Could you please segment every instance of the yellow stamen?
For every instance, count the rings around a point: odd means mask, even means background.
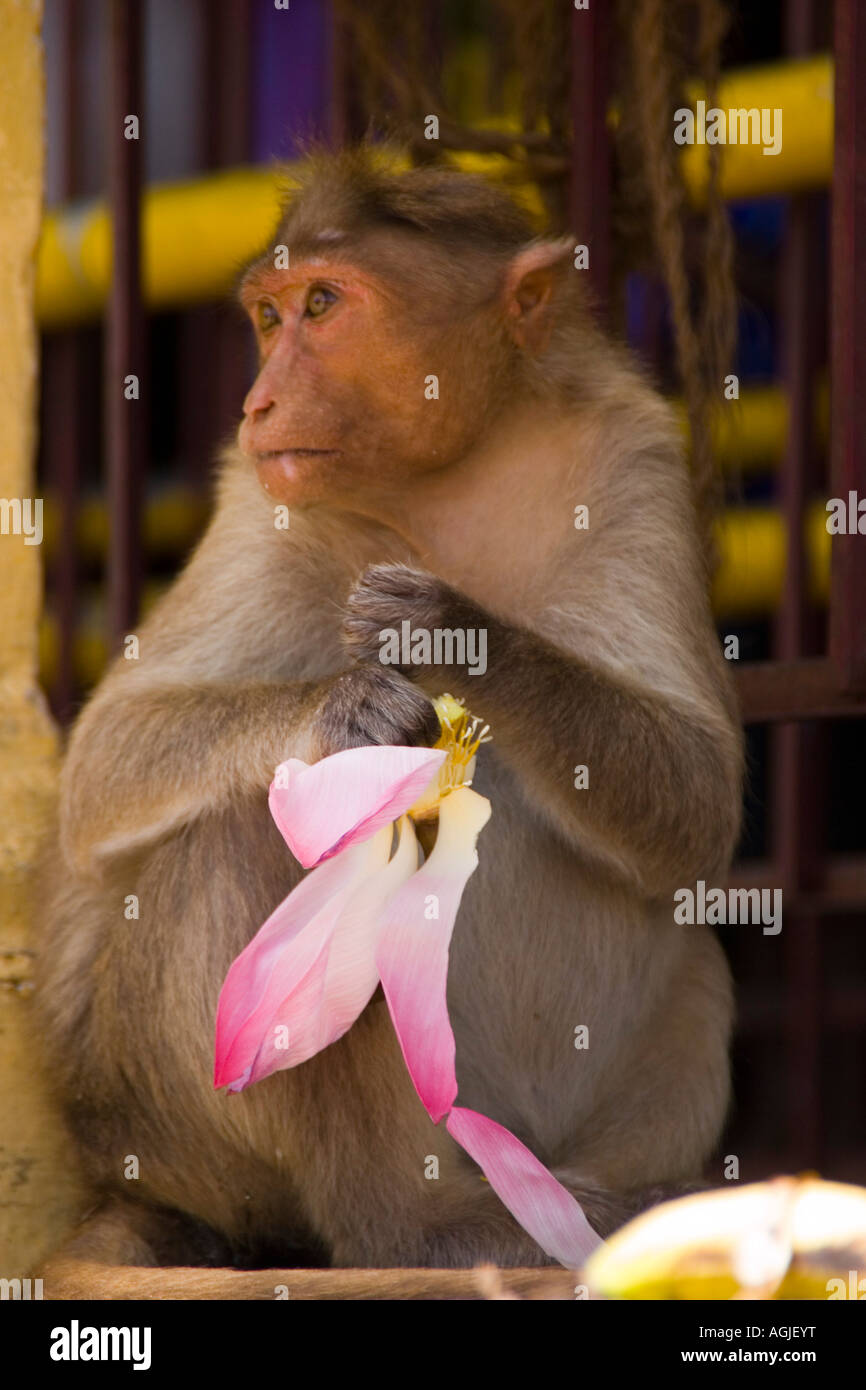
[[[479,746],[491,738],[488,726],[467,711],[463,702],[448,694],[444,694],[433,701],[440,725],[440,735],[433,747],[445,750],[448,755],[442,765],[436,778],[407,813],[417,820],[435,817],[443,798],[460,787],[471,785],[475,759]]]

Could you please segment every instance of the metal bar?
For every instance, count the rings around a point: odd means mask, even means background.
[[[333,149],[340,149],[346,142],[350,126],[349,107],[349,54],[345,21],[340,13],[336,0],[329,0],[328,18],[329,83],[330,93],[328,130],[329,143]]]
[[[816,630],[814,607],[808,600],[809,575],[805,544],[805,530],[808,505],[821,483],[814,441],[813,414],[814,387],[822,362],[825,340],[820,276],[815,267],[820,258],[820,229],[817,215],[820,210],[809,195],[791,200],[783,247],[780,280],[780,337],[782,342],[784,388],[790,412],[784,461],[778,479],[780,504],[786,525],[786,577],[775,633],[775,651],[780,660],[792,660],[815,650]]]
[[[330,91],[330,112],[328,126],[330,144],[335,149],[362,138],[367,124],[360,88],[358,59],[354,49],[351,24],[338,0],[330,0],[329,49]]]
[[[822,994],[820,921],[817,913],[803,912],[788,915],[787,930],[783,936],[786,987],[784,1002],[786,1050],[786,1101],[788,1162],[800,1167],[821,1165],[824,1147],[822,1115],[821,1059],[820,1050],[823,999]]]
[[[826,659],[810,658],[796,661],[764,663],[746,663],[736,673],[742,713],[745,723],[768,723],[816,718],[865,717],[866,713],[866,695],[847,694],[839,690],[836,668]]]
[[[866,91],[866,9],[860,0],[835,0],[835,151],[832,190],[831,365],[832,394],[831,457],[831,496],[847,499],[852,491],[862,500],[866,495],[866,333]],[[830,611],[830,652],[845,691],[866,691],[866,623],[863,619],[863,604],[866,593],[866,546],[861,535],[834,535]]]
[[[134,625],[138,617],[141,575],[140,506],[145,443],[145,413],[143,399],[131,399],[125,384],[130,376],[137,377],[139,398],[144,390],[144,330],[140,278],[140,202],[143,125],[141,66],[143,4],[135,0],[110,0],[108,139],[108,185],[112,216],[113,270],[108,310],[104,379],[109,511],[108,603],[109,631],[116,644]],[[139,117],[139,139],[126,139],[126,117]]]
[[[66,0],[59,13],[59,44],[62,52],[63,92],[62,101],[63,127],[60,133],[62,197],[72,201],[78,193],[81,175],[80,139],[81,93],[80,40],[82,19],[81,0]]]
[[[214,407],[212,402],[210,373],[201,370],[201,363],[209,351],[212,326],[212,308],[189,307],[177,318],[177,353],[180,398],[183,404],[178,421],[178,445],[185,480],[198,490],[205,490],[211,447],[215,440],[211,435]],[[214,50],[213,6],[206,0],[195,0],[197,13],[195,62],[189,92],[191,118],[194,124],[194,155],[197,168],[206,169],[212,165],[215,92],[215,82],[212,77]]]
[[[822,1134],[820,1068],[821,988],[819,919],[815,913],[790,912],[791,902],[801,889],[819,886],[825,821],[824,770],[826,763],[826,731],[814,723],[791,721],[771,731],[771,824],[773,853],[787,906],[787,928],[782,943],[785,978],[787,1161],[797,1166],[820,1164]],[[784,463],[779,476],[779,490],[787,537],[786,579],[774,636],[775,655],[783,661],[796,661],[815,647],[814,613],[807,600],[808,570],[804,541],[806,506],[818,482],[812,414],[813,395],[823,349],[820,287],[815,269],[821,249],[814,200],[807,196],[790,199],[779,275],[780,325],[784,380],[789,407],[789,425]],[[814,0],[788,0],[785,15],[787,57],[808,54],[814,43]]]
[[[252,76],[252,9],[249,0],[238,0],[235,4],[212,7],[211,23],[216,38],[215,63],[206,75],[208,86],[207,107],[213,113],[216,141],[209,152],[210,162],[217,167],[243,164],[250,156],[252,128],[251,82]],[[227,306],[220,305],[213,320],[213,335],[210,347],[211,370],[213,386],[213,418],[216,437],[220,439],[236,430],[243,400],[250,383],[250,360],[251,338],[242,319]]]
[[[243,326],[223,302],[188,308],[178,319],[178,358],[182,407],[178,429],[184,476],[201,493],[209,487],[214,452],[220,441],[235,430],[249,377]],[[248,0],[216,7],[211,0],[198,0],[200,45],[197,66],[194,103],[196,114],[196,159],[202,171],[243,162],[249,157],[253,130],[252,87],[252,10]],[[274,199],[273,212],[261,226],[274,224],[277,206]],[[268,36],[263,29],[256,34],[260,45]],[[235,273],[242,257],[235,256]],[[242,196],[236,197],[235,206],[242,205]]]
[[[211,118],[207,123],[209,142],[207,165],[213,167],[243,164],[249,156],[252,130],[251,11],[250,0],[232,0],[229,4],[207,5],[204,14],[206,45],[205,80],[209,88],[206,106]]]
[[[58,635],[56,676],[51,694],[54,713],[61,723],[67,724],[73,713],[77,690],[74,656],[76,629],[79,612],[79,565],[76,534],[80,483],[79,461],[82,441],[83,364],[81,358],[83,343],[81,331],[72,329],[53,336],[45,344],[47,369],[43,389],[51,408],[45,413],[46,433],[43,443],[43,453],[57,502],[58,522],[56,549],[51,569],[53,610],[56,618]]]
[[[570,229],[589,249],[589,276],[595,304],[602,313],[606,313],[610,291],[611,259],[611,149],[607,125],[610,73],[609,13],[602,4],[594,4],[591,8],[572,11],[572,68],[571,91],[572,130],[571,173],[569,192]]]
[[[46,345],[46,377],[42,392],[52,408],[45,413],[45,436],[43,453],[58,505],[58,535],[51,577],[53,581],[52,604],[56,618],[58,635],[56,676],[51,694],[54,714],[64,724],[72,717],[77,687],[74,669],[75,632],[79,608],[78,595],[79,573],[76,530],[80,476],[79,462],[82,443],[83,334],[73,328],[55,335]],[[61,150],[61,183],[63,200],[74,201],[80,186],[80,141],[81,79],[80,57],[81,9],[80,0],[70,0],[60,11],[60,42],[63,79]]]

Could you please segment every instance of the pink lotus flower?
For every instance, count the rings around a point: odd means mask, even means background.
[[[368,747],[341,752],[310,766],[294,758],[278,767],[268,800],[274,820],[299,862],[313,869],[277,908],[229,969],[218,1003],[214,1084],[236,1092],[276,1071],[302,1063],[349,1031],[381,981],[403,1056],[418,1093],[435,1124],[447,1115],[447,1131],[475,1160],[502,1201],[546,1252],[568,1266],[579,1266],[600,1243],[576,1200],[515,1136],[488,1117],[456,1105],[455,1041],[445,1003],[449,947],[463,890],[477,863],[476,840],[490,814],[490,804],[468,785],[480,736],[461,706],[445,697],[436,703],[444,733],[436,748]],[[439,813],[434,847],[423,865],[412,822]]]

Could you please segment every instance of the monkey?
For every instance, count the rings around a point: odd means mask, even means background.
[[[442,167],[397,171],[362,147],[309,158],[286,202],[273,243],[242,276],[238,299],[254,330],[259,362],[235,441],[222,450],[213,519],[185,568],[139,628],[139,659],[117,659],[78,717],[68,742],[50,848],[37,972],[40,1029],[61,1103],[94,1195],[94,1211],[59,1261],[212,1267],[232,1280],[264,1268],[512,1267],[551,1264],[446,1132],[432,1125],[407,1074],[380,989],[346,1035],[313,1058],[233,1096],[212,1087],[214,1017],[227,968],[302,875],[269,815],[266,794],[276,766],[292,756],[310,763],[350,746],[430,744],[438,732],[430,698],[449,691],[491,727],[472,784],[493,805],[452,942],[447,1001],[456,1041],[459,1100],[509,1127],[578,1199],[601,1237],[654,1202],[698,1187],[729,1110],[733,989],[723,950],[710,928],[673,922],[675,890],[726,874],[739,833],[743,748],[738,711],[712,620],[692,482],[676,415],[623,345],[598,325],[568,239],[539,236],[509,195],[482,179]],[[486,666],[384,664],[381,634],[406,622],[415,628],[485,631]],[[274,247],[288,248],[288,268],[278,268]]]

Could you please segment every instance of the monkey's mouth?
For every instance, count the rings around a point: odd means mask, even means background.
[[[330,456],[340,451],[329,449],[301,448],[289,447],[284,449],[265,451],[261,451],[255,455],[256,464],[262,464],[272,461],[277,461],[296,458]]]
[[[257,479],[264,492],[274,499],[301,505],[311,488],[316,489],[316,478],[320,475],[324,478],[332,467],[327,461],[337,456],[338,450],[308,448],[288,448],[256,452],[253,456]]]

